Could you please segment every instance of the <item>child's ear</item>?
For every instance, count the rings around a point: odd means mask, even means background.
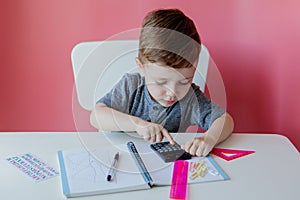
[[[138,67],[139,73],[142,75],[140,76],[144,76],[144,68],[140,60],[138,60],[140,59],[136,57],[136,59],[135,57],[136,63]]]

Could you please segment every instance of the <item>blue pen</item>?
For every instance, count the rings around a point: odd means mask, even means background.
[[[153,181],[142,160],[133,142],[128,142],[127,144],[128,148],[136,163],[146,183],[151,187],[152,187],[152,183]]]

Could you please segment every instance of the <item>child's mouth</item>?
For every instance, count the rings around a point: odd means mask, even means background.
[[[165,104],[167,105],[171,105],[175,103],[175,100],[164,100]]]

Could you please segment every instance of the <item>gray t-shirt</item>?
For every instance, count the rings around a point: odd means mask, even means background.
[[[143,76],[142,78],[139,73],[131,73],[133,74],[126,73],[121,79],[113,88],[110,92],[100,99],[97,103],[102,103],[109,107],[110,107],[121,112],[129,114],[133,116],[139,117],[150,122],[161,124],[170,132],[183,132],[191,125],[197,125],[206,131],[210,127],[213,121],[225,113],[224,109],[217,105],[205,96],[198,86],[193,83],[189,91],[184,98],[169,107],[164,107],[152,99],[149,93]]]

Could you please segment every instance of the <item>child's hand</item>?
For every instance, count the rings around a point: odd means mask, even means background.
[[[209,154],[209,153],[217,143],[217,139],[215,139],[211,137],[207,134],[206,134],[202,137],[195,138],[189,141],[182,145],[181,146],[182,150],[183,149],[192,155],[201,156],[205,156]]]
[[[162,125],[150,122],[145,121],[143,120],[142,122],[137,125],[136,132],[141,136],[145,139],[144,140],[152,142],[161,142],[163,138],[163,137],[167,137],[171,144],[175,144],[174,140],[170,134]]]

